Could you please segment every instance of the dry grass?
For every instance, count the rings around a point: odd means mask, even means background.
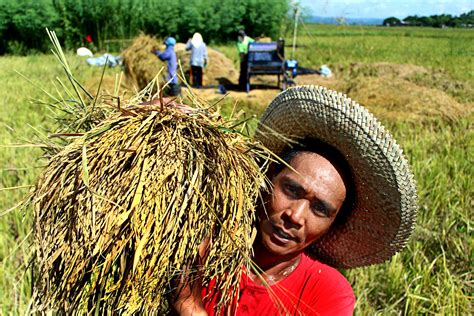
[[[252,269],[250,258],[255,232],[253,226],[255,219],[254,206],[263,182],[269,153],[236,130],[236,121],[224,121],[218,113],[212,113],[210,104],[202,104],[190,94],[188,100],[194,104],[193,109],[170,99],[165,99],[151,93],[157,82],[153,81],[141,93],[126,101],[99,93],[94,97],[77,89],[82,88],[73,77],[53,32],[50,34],[56,44],[56,53],[77,93],[78,101],[62,100],[56,108],[64,106],[68,113],[59,117],[61,127],[54,135],[62,139],[58,144],[46,143],[47,153],[52,156],[36,183],[30,201],[34,209],[34,311],[54,311],[62,313],[123,313],[130,314],[142,311],[164,313],[169,307],[169,299],[181,277],[187,277],[191,280],[202,274],[204,285],[213,279],[222,295],[216,310],[231,305],[230,301],[238,297],[238,285],[243,269]],[[208,239],[209,243],[205,262],[197,261],[199,244]]]
[[[125,75],[133,87],[138,90],[145,88],[149,82],[159,74],[163,66],[158,60],[158,59],[152,52],[161,48],[161,46],[155,38],[147,35],[142,34],[137,37],[129,47],[122,52],[124,71]]]
[[[453,121],[460,118],[466,110],[466,107],[457,102],[454,98],[448,95],[441,90],[419,86],[411,82],[406,80],[387,77],[364,77],[350,83],[348,94],[362,104],[368,107],[377,117],[381,117],[392,120],[416,121],[420,122],[441,117],[440,118]]]
[[[304,75],[296,78],[299,84],[319,84],[343,92],[369,109],[378,117],[389,121],[414,122],[425,122],[440,119],[447,121],[453,121],[472,111],[472,103],[461,102],[446,90],[423,84],[419,78],[427,76],[431,73],[424,67],[414,65],[381,63],[372,64],[354,64],[348,68],[342,67],[334,69],[334,76],[330,78],[323,78],[317,75]],[[449,77],[444,80],[449,81]]]
[[[195,277],[197,271],[195,261],[199,244],[208,236],[211,240],[209,254],[203,268],[204,280],[217,279],[216,286],[224,292],[223,304],[236,293],[242,268],[248,265],[252,243],[253,207],[264,175],[253,158],[251,145],[240,134],[228,132],[220,127],[222,123],[197,111],[190,115],[168,108],[162,111],[157,107],[131,110],[107,120],[77,139],[53,158],[41,175],[35,190],[35,244],[37,251],[37,272],[38,298],[45,306],[64,311],[91,311],[98,306],[113,311],[130,312],[159,310],[175,279],[179,278],[187,267]]]

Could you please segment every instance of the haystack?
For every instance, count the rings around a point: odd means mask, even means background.
[[[431,119],[436,117],[448,120],[455,120],[461,117],[466,109],[452,97],[441,90],[424,87],[403,79],[386,77],[366,77],[362,80],[358,80],[351,83],[350,90],[350,96],[356,99],[369,108],[379,117],[387,118],[391,120],[416,121],[421,121]]]
[[[450,121],[459,119],[464,113],[472,112],[472,106],[460,103],[453,94],[456,90],[449,84],[453,81],[448,77],[442,80],[435,78],[431,71],[421,66],[381,62],[369,64],[352,64],[348,67],[341,67],[335,69],[335,75],[330,78],[325,78],[318,75],[308,75],[296,77],[298,84],[317,84],[344,92],[350,97],[355,99],[368,108],[378,117],[395,121],[408,121],[421,122],[439,118]],[[427,78],[434,81],[426,86],[423,81]],[[463,90],[470,88],[459,85]]]
[[[153,37],[141,34],[134,41],[122,54],[125,73],[128,79],[139,89],[143,89],[159,72],[164,67],[166,70],[166,64],[160,61],[155,55],[150,52],[153,50],[163,50],[164,46],[158,40]],[[237,82],[239,74],[232,61],[220,52],[208,47],[208,56],[209,58],[208,65],[203,72],[203,81],[204,85],[214,85],[226,82]],[[175,50],[181,69],[177,72],[181,75],[181,70],[187,82],[190,82],[190,51],[185,51],[185,43],[176,43]]]
[[[351,64],[348,68],[349,74],[352,77],[364,76],[383,77],[394,77],[406,79],[416,75],[421,75],[429,73],[429,70],[426,68],[421,66],[409,64],[397,64],[385,62],[378,62],[376,63],[367,64],[359,63],[355,63]]]
[[[34,285],[35,311],[46,312],[51,310],[60,314],[122,313],[127,314],[144,312],[162,314],[169,308],[169,299],[182,276],[193,280],[202,275],[204,286],[212,279],[222,294],[217,309],[231,305],[231,300],[238,297],[239,281],[244,268],[251,269],[251,249],[255,235],[253,224],[255,220],[254,205],[263,184],[268,152],[232,128],[236,122],[224,121],[221,116],[209,111],[209,106],[192,99],[194,107],[187,107],[174,100],[160,98],[150,101],[149,89],[131,99],[112,102],[97,96],[94,100],[89,96],[82,97],[75,103],[94,119],[106,115],[102,120],[89,120],[91,128],[83,128],[81,133],[70,133],[62,128],[63,137],[75,137],[64,148],[52,156],[36,183],[31,199],[34,209],[34,234],[35,258]],[[77,92],[77,83],[73,78],[53,32],[58,51],[57,55]],[[198,248],[205,239],[209,241],[206,258],[202,263],[197,260]]]
[[[122,52],[124,72],[127,79],[130,82],[139,90],[145,88],[150,81],[157,75],[163,67],[167,66],[160,62],[156,56],[151,52],[162,49],[162,47],[159,43],[156,38],[144,34],[140,34],[133,42],[131,46],[130,46]]]

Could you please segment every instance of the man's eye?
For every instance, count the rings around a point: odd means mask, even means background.
[[[319,202],[316,202],[311,205],[312,212],[313,211],[316,215],[320,216],[327,217],[329,216],[329,213],[327,209],[323,204]]]
[[[297,197],[299,193],[300,190],[295,186],[290,184],[285,184],[287,185],[284,185],[285,192],[289,195],[293,197]]]

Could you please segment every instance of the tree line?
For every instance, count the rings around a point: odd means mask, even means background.
[[[390,17],[384,20],[382,25],[389,26],[416,26],[439,27],[474,27],[474,10],[471,10],[470,12],[462,14],[459,16],[453,16],[449,14],[445,14],[428,16],[408,16],[402,20],[395,17]]]
[[[24,54],[33,51],[45,52],[51,47],[45,31],[46,27],[57,32],[58,37],[66,49],[72,49],[93,44],[99,49],[104,49],[105,40],[118,39],[130,39],[142,32],[159,37],[174,36],[179,41],[184,41],[196,31],[200,32],[207,42],[224,42],[235,39],[238,29],[246,29],[250,35],[276,37],[280,35],[281,28],[289,10],[289,0],[130,0],[0,0],[0,53]]]

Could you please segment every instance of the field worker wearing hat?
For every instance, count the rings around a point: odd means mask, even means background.
[[[167,65],[168,73],[166,79],[169,83],[168,82],[167,94],[171,96],[176,96],[180,94],[180,86],[178,81],[177,72],[177,57],[174,48],[176,41],[174,37],[168,37],[163,43],[167,47],[163,52],[155,51],[155,55],[162,61],[166,61]]]
[[[404,247],[415,223],[417,200],[415,183],[408,164],[395,140],[368,111],[343,95],[317,86],[300,86],[283,91],[271,103],[260,120],[255,137],[286,163],[274,163],[267,174],[273,186],[264,192],[262,201],[258,207],[257,235],[253,247],[254,255],[252,259],[261,271],[260,276],[249,270],[241,278],[239,295],[232,306],[215,308],[219,293],[214,293],[212,283],[201,291],[199,283],[178,294],[174,306],[181,315],[213,315],[218,311],[226,311],[233,315],[352,315],[355,299],[351,286],[337,270],[367,266],[385,261]]]
[[[203,86],[203,68],[207,65],[208,57],[207,48],[200,33],[196,32],[193,36],[187,43],[185,48],[187,51],[191,50],[190,64],[191,66],[191,73],[193,80],[193,86],[199,88]]]
[[[248,48],[249,44],[255,41],[251,37],[247,36],[244,30],[240,30],[238,33],[237,49],[238,49],[240,60],[240,66],[239,85],[240,89],[244,90],[246,89],[248,68],[247,70],[248,58]]]

